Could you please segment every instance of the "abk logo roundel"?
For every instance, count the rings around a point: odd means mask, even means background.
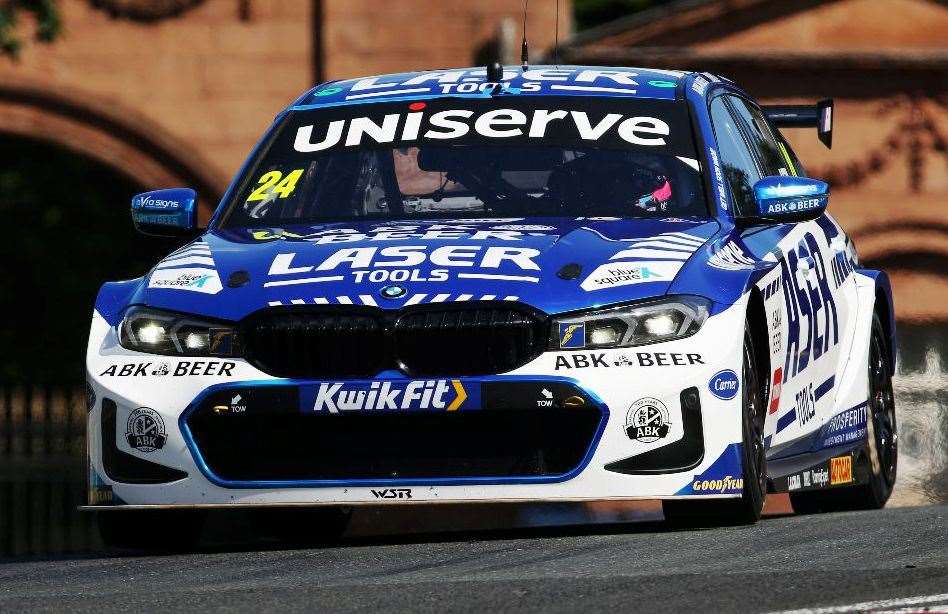
[[[670,425],[667,407],[659,400],[654,398],[643,398],[635,402],[630,408],[627,413],[625,428],[626,433],[629,438],[644,443],[652,443],[667,436]]]
[[[149,453],[161,449],[167,441],[167,434],[163,420],[157,412],[149,408],[141,407],[131,413],[127,421],[126,440],[131,447],[141,452]]]
[[[739,380],[737,374],[732,370],[727,369],[718,372],[713,376],[709,382],[709,391],[716,397],[723,400],[728,400],[732,399],[737,395],[739,388]]]

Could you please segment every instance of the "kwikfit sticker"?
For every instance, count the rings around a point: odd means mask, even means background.
[[[308,413],[388,412],[424,410],[449,412],[466,409],[476,409],[480,407],[480,389],[478,385],[466,384],[458,380],[393,380],[350,382],[327,382],[300,388],[301,412]]]

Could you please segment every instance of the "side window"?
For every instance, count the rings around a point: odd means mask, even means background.
[[[724,172],[738,213],[748,214],[755,210],[753,191],[752,187],[761,177],[752,155],[740,133],[735,120],[725,103],[724,96],[713,99],[710,108],[711,119]]]
[[[750,140],[749,146],[756,154],[766,175],[788,175],[793,173],[787,166],[787,162],[762,111],[755,105],[742,98],[735,96],[728,96],[738,116],[743,123]]]
[[[778,144],[780,147],[782,152],[786,157],[787,163],[790,167],[790,175],[803,177],[807,176],[806,171],[804,167],[792,149],[789,143],[778,131],[779,139]]]

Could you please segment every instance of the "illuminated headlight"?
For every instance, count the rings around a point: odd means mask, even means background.
[[[550,349],[554,351],[580,349],[629,347],[688,337],[696,333],[707,319],[711,304],[707,299],[694,296],[676,296],[659,301],[614,307],[554,318],[550,341]]]
[[[119,338],[121,346],[127,349],[155,354],[201,356],[235,356],[235,336],[233,327],[225,323],[214,322],[191,316],[142,307],[133,307],[127,311],[118,328]]]

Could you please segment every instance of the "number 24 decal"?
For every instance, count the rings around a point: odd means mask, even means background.
[[[257,183],[260,185],[247,197],[246,202],[265,200],[273,194],[280,198],[286,198],[290,196],[295,189],[298,181],[303,173],[303,169],[296,169],[289,172],[285,177],[281,171],[270,171],[261,176]]]

